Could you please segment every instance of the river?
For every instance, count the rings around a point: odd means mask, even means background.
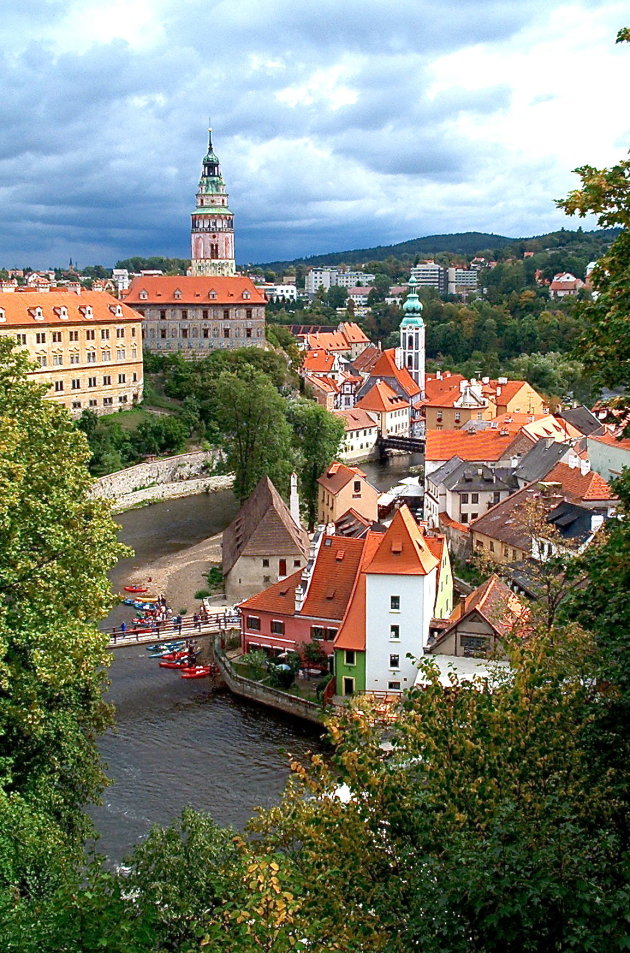
[[[159,668],[142,647],[116,650],[109,673],[111,682],[108,698],[116,707],[116,728],[101,739],[99,745],[112,784],[105,792],[103,805],[90,811],[100,835],[97,848],[115,864],[156,824],[167,825],[187,805],[210,813],[217,823],[242,828],[258,806],[267,807],[277,802],[289,776],[289,755],[303,760],[308,751],[323,751],[319,729],[240,700],[226,692],[215,693],[178,677],[179,673]],[[179,551],[223,530],[238,510],[231,491],[168,501],[117,515],[121,528],[120,539],[133,547],[136,555],[120,561],[110,575],[115,591],[131,576],[135,565]],[[379,489],[387,489],[410,471],[409,467],[421,459],[398,456],[385,463],[373,462],[359,465]],[[126,610],[117,607],[110,617],[111,624],[118,624]]]

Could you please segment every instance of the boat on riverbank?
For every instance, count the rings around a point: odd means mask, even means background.
[[[187,666],[183,667],[179,677],[186,679],[193,679],[207,677],[213,677],[219,674],[219,669],[217,665],[212,664],[203,665]]]

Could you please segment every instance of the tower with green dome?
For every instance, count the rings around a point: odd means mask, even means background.
[[[212,142],[212,130],[209,128],[209,140],[207,153],[203,160],[202,172],[196,197],[196,208],[192,215],[191,250],[191,268],[189,273],[194,276],[234,276],[235,271],[233,215],[228,204],[228,194],[222,177],[218,158],[214,152]]]
[[[425,394],[425,328],[422,316],[423,308],[417,293],[417,281],[413,275],[408,282],[409,292],[403,306],[404,317],[400,325],[400,346],[398,350],[400,366],[406,368],[415,382],[421,389],[423,398]]]

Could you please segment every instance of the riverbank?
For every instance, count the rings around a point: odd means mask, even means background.
[[[133,581],[148,583],[153,592],[164,595],[168,603],[176,613],[185,608],[189,612],[193,612],[201,600],[195,599],[195,592],[208,587],[204,574],[213,566],[220,565],[222,557],[221,546],[223,533],[219,533],[194,545],[149,561],[143,562],[133,568]],[[223,597],[219,596],[219,600],[223,606]]]

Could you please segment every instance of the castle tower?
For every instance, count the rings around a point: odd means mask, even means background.
[[[196,276],[233,276],[235,272],[233,215],[228,206],[228,196],[220,169],[219,161],[213,150],[212,141],[212,130],[209,128],[209,141],[207,153],[203,160],[202,172],[196,197],[196,208],[192,215],[191,246],[191,268],[189,274]]]
[[[400,326],[400,346],[399,351],[401,363],[409,372],[412,378],[421,389],[423,398],[425,394],[425,328],[422,316],[422,305],[417,294],[417,280],[412,276],[409,282],[409,293],[403,305],[404,316]]]

